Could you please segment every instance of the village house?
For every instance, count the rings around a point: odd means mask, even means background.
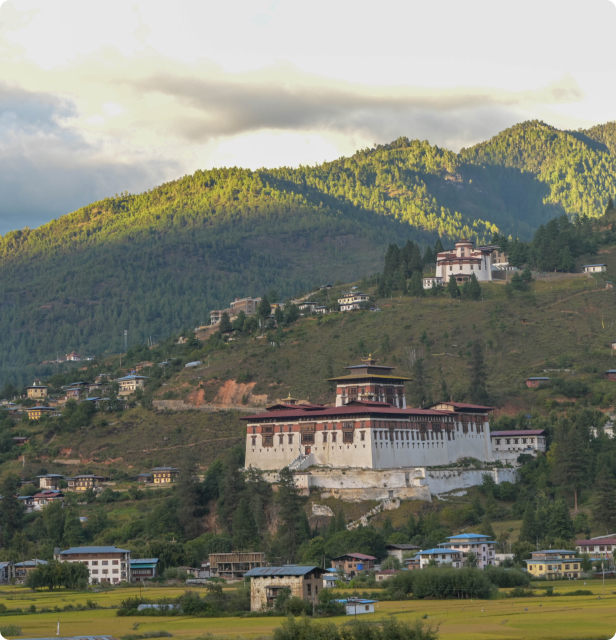
[[[374,570],[375,564],[378,558],[361,553],[348,553],[331,559],[331,566],[332,568],[342,572],[348,577],[354,577],[357,573],[368,572]]]
[[[133,374],[115,380],[119,386],[119,396],[126,396],[132,394],[139,388],[143,388],[149,377]]]
[[[66,354],[66,361],[80,361],[84,358],[74,351],[70,352],[72,353]]]
[[[578,578],[581,572],[581,559],[575,557],[575,552],[568,550],[551,549],[531,552],[531,560],[525,560],[529,572],[532,578],[543,577],[547,579],[566,578]]]
[[[304,314],[308,313],[308,314],[312,313],[314,309],[318,306],[318,303],[305,301],[298,304],[298,310]]]
[[[576,552],[580,554],[586,554],[593,560],[599,560],[604,559],[609,560],[609,564],[613,563],[614,557],[614,550],[616,547],[616,538],[600,538],[585,540],[576,540]]]
[[[526,430],[494,431],[489,434],[492,442],[492,453],[494,458],[500,460],[510,460],[515,461],[520,454],[529,454],[535,456],[539,453],[546,453],[546,437],[545,430],[541,429],[539,430]]]
[[[83,547],[73,547],[63,551],[57,548],[54,552],[54,559],[60,562],[82,562],[89,568],[89,583],[93,584],[105,582],[118,585],[122,581],[131,582],[130,551],[110,546],[85,546]]]
[[[324,570],[316,566],[303,566],[292,565],[283,567],[265,567],[255,568],[247,572],[244,577],[251,579],[251,611],[264,611],[271,608],[279,594],[284,590],[289,590],[292,597],[297,597],[314,604],[318,604],[318,595],[323,586],[323,578]]]
[[[38,476],[37,477],[39,480],[39,488],[44,489],[48,489],[55,490],[59,488],[59,481],[64,480],[64,476],[59,474],[47,474]]]
[[[33,399],[37,399],[46,398],[48,395],[48,387],[43,385],[37,384],[37,381],[34,381],[33,385],[26,388],[27,397]]]
[[[612,381],[616,381],[616,370],[609,370],[605,372],[604,377],[606,379]]]
[[[224,313],[227,313],[230,320],[234,319],[242,310],[246,316],[254,315],[256,313],[258,305],[261,301],[261,297],[255,298],[248,297],[246,298],[236,298],[227,309],[213,310],[210,313],[210,324],[215,325],[219,324]]]
[[[473,273],[478,281],[492,281],[492,262],[493,252],[498,248],[490,246],[474,248],[474,242],[463,240],[456,243],[454,250],[437,253],[436,270],[436,277],[447,283],[452,275],[459,285],[470,280]]]
[[[72,478],[66,478],[69,490],[76,491],[85,491],[91,488],[95,491],[102,491],[102,483],[107,479],[93,474],[86,474],[84,475],[79,475]]]
[[[474,554],[476,558],[478,567],[482,569],[489,565],[495,565],[495,548],[496,542],[490,540],[488,536],[482,534],[468,533],[447,537],[448,542],[442,543],[438,546],[461,552],[463,561],[466,561],[470,552]]]
[[[407,570],[417,570],[421,568],[421,558],[416,555],[415,557],[406,559],[403,561],[405,566]]]
[[[14,576],[14,563],[11,561],[2,561],[0,564],[0,584],[9,584]]]
[[[463,555],[461,551],[445,547],[439,548],[434,548],[419,552],[415,557],[419,558],[420,568],[423,569],[427,567],[431,562],[440,565],[450,565],[454,568],[462,568],[464,563],[463,559]]]
[[[25,584],[28,574],[35,570],[37,568],[42,565],[46,565],[48,561],[37,559],[33,559],[13,564],[13,574],[16,584],[21,585]]]
[[[588,265],[583,265],[582,268],[585,273],[603,273],[607,271],[607,264],[590,264]]]
[[[138,483],[145,484],[149,484],[153,483],[153,477],[151,473],[142,473],[137,476]]]
[[[378,601],[366,599],[352,598],[339,600],[337,601],[345,605],[345,612],[347,616],[354,616],[363,614],[374,613],[374,606]]]
[[[375,582],[382,582],[386,580],[399,573],[400,573],[400,570],[394,569],[384,569],[386,570],[375,571]]]
[[[135,583],[153,579],[157,576],[158,558],[148,558],[144,559],[134,559],[129,560],[131,582]]]
[[[211,577],[223,578],[229,580],[241,580],[248,571],[266,566],[266,560],[265,553],[261,552],[232,552],[230,553],[217,553],[209,555],[209,568]]]
[[[180,470],[176,468],[170,467],[158,467],[151,470],[152,475],[154,484],[164,484],[173,483],[177,481],[179,477]]]
[[[542,384],[549,382],[550,378],[548,377],[530,377],[525,380],[526,387],[531,388],[538,388]]]
[[[38,420],[44,415],[52,416],[56,413],[56,409],[54,407],[42,406],[37,406],[33,407],[24,408],[29,420]]]
[[[450,464],[463,457],[472,457],[486,462],[492,460],[489,430],[489,414],[493,408],[473,404],[448,402],[438,403],[427,409],[407,408],[404,387],[405,377],[394,374],[391,367],[380,366],[369,357],[363,364],[346,368],[349,374],[331,379],[337,386],[335,408],[312,404],[298,405],[281,403],[268,407],[265,412],[242,417],[247,424],[246,441],[246,466],[266,470],[276,470],[291,465],[304,464],[372,469],[411,468]]]
[[[361,292],[351,292],[342,295],[338,300],[340,307],[340,311],[345,312],[360,309],[362,304],[369,303],[370,299],[369,295]]]
[[[23,446],[28,443],[29,443],[29,437],[25,436],[14,436],[12,439],[15,445],[19,446]]]
[[[433,288],[437,286],[442,286],[445,284],[442,277],[431,276],[429,277],[425,277],[422,279],[423,289],[429,289]]]
[[[410,544],[388,544],[386,547],[388,555],[396,557],[402,564],[403,560],[404,554],[409,554],[420,550],[422,549],[418,546]]]
[[[593,426],[589,427],[591,437],[596,438],[602,433],[606,435],[608,438],[613,439],[614,437],[614,425],[612,420],[608,421],[603,427],[598,428]]]
[[[54,502],[64,502],[64,494],[58,490],[44,490],[32,496],[32,511],[42,511],[45,506]]]

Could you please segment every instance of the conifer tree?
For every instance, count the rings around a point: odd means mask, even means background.
[[[489,536],[491,540],[495,540],[496,537],[493,529],[491,523],[490,515],[486,512],[482,520],[482,522],[479,528],[479,533]]]
[[[293,473],[286,467],[279,472],[279,490],[277,494],[277,499],[279,506],[279,525],[277,534],[281,549],[288,561],[293,562],[297,553],[298,548],[305,539],[306,534],[304,522],[306,517],[302,507],[302,500],[295,483]]]
[[[480,285],[474,273],[471,276],[470,280],[467,284],[468,286],[466,294],[468,298],[474,300],[478,300],[481,296],[482,290]]]
[[[434,248],[434,252],[435,256],[440,252],[444,252],[444,248],[440,238],[438,238],[435,244]]]
[[[424,253],[423,260],[424,266],[427,265],[432,265],[436,260],[435,254],[433,252],[431,247],[427,246]]]
[[[569,540],[575,537],[575,533],[573,523],[566,502],[562,499],[558,499],[552,506],[550,510],[550,517],[548,525],[548,532],[551,537],[555,539]]]
[[[616,482],[613,475],[607,466],[604,466],[596,477],[595,485],[596,493],[596,503],[592,512],[593,518],[598,524],[605,527],[607,534],[616,524]]]
[[[418,358],[412,366],[412,377],[413,379],[411,391],[409,395],[410,399],[414,406],[421,408],[426,403],[427,395],[427,378],[423,362],[423,358]]]
[[[76,514],[71,511],[66,515],[64,527],[64,534],[63,539],[64,543],[70,547],[75,547],[80,545],[84,539],[84,534],[82,526]]]
[[[461,296],[455,277],[451,274],[447,287],[447,291],[452,299]]]
[[[219,325],[219,333],[224,333],[231,330],[232,329],[232,325],[229,318],[228,314],[225,312],[222,313]]]
[[[588,440],[584,438],[582,430],[578,425],[560,425],[557,432],[556,443],[557,454],[554,459],[552,470],[552,481],[574,496],[574,513],[577,514],[578,508],[578,493],[588,482],[589,459],[588,450]]]
[[[233,518],[233,523],[232,527],[234,548],[240,551],[249,550],[258,540],[258,532],[254,516],[246,498],[242,497],[239,502]]]
[[[420,297],[425,297],[425,291],[423,287],[422,275],[419,271],[415,271],[412,276],[409,283],[408,292],[409,296]]]
[[[472,402],[479,404],[485,404],[488,400],[488,395],[486,386],[487,380],[487,372],[483,357],[483,351],[480,341],[476,339],[472,346],[471,357],[469,364],[469,396]]]
[[[0,521],[1,541],[3,547],[8,547],[14,534],[22,529],[23,523],[23,507],[20,501],[16,497],[20,487],[20,477],[12,474],[5,478],[0,489],[2,497],[0,504]],[[62,505],[58,504],[59,508]]]
[[[263,320],[267,319],[271,313],[271,306],[267,295],[263,294],[260,302],[257,307],[257,315]]]

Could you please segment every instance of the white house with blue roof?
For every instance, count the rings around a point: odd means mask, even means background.
[[[112,546],[86,546],[82,547],[73,547],[63,551],[57,548],[54,552],[54,559],[60,562],[79,562],[85,564],[89,569],[89,584],[104,583],[118,584],[131,581],[130,551]]]
[[[119,389],[118,396],[126,396],[135,392],[137,388],[143,388],[148,378],[149,377],[133,374],[119,378],[115,381],[119,384]]]
[[[496,542],[491,540],[490,537],[482,534],[468,533],[448,537],[448,542],[437,545],[448,550],[453,550],[462,554],[462,563],[466,561],[469,553],[473,553],[477,560],[477,566],[482,569],[487,566],[496,564],[495,553],[495,548]]]

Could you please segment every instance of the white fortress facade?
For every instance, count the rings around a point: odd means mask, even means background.
[[[499,248],[495,246],[483,246],[475,248],[473,242],[463,240],[456,243],[454,250],[437,253],[436,278],[441,278],[445,286],[453,274],[458,284],[469,281],[473,273],[478,281],[492,281],[492,269],[497,263],[499,268],[504,268],[502,260],[506,260],[506,256],[500,252]]]
[[[291,399],[283,403],[268,407],[265,412],[241,418],[246,422],[246,465],[273,472],[288,466],[299,469],[314,465],[331,468],[350,468],[368,470],[380,470],[450,465],[463,458],[472,457],[484,462],[493,462],[489,424],[490,407],[452,402],[438,403],[427,409],[407,408],[403,383],[409,379],[392,374],[392,367],[377,366],[374,360],[367,359],[364,364],[347,368],[348,374],[331,380],[337,383],[336,406],[297,404]]]

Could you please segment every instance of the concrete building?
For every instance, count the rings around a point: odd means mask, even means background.
[[[271,608],[281,591],[288,589],[293,597],[297,597],[317,605],[319,592],[323,587],[323,576],[326,572],[318,566],[301,566],[292,565],[283,567],[267,567],[255,568],[247,572],[245,576],[251,579],[251,611],[264,611]]]
[[[37,568],[42,565],[46,565],[48,561],[37,559],[33,559],[13,564],[13,576],[15,579],[15,583],[21,585],[25,584],[28,574],[35,570]]]
[[[530,377],[525,380],[525,385],[529,388],[538,388],[542,384],[549,382],[550,378],[548,377]]]
[[[121,582],[131,582],[130,551],[111,546],[85,546],[83,547],[75,547],[62,551],[56,548],[53,558],[60,562],[82,562],[88,567],[90,575],[89,580],[90,584],[106,582],[117,585]]]
[[[32,511],[42,511],[44,507],[55,502],[63,502],[65,497],[63,493],[59,490],[44,490],[31,497],[32,501]]]
[[[33,385],[26,388],[27,397],[33,399],[39,399],[48,397],[48,387],[43,385],[37,384],[37,381],[34,381]]]
[[[582,268],[585,273],[603,273],[607,271],[607,264],[591,264],[589,265],[583,265]]]
[[[492,460],[489,432],[489,414],[493,408],[465,403],[438,403],[427,409],[412,409],[407,407],[404,391],[406,378],[392,374],[392,368],[378,365],[370,357],[361,365],[347,368],[349,374],[332,379],[336,384],[336,406],[278,404],[267,408],[265,412],[240,418],[247,422],[246,445],[246,466],[266,470],[277,470],[289,465],[293,471],[312,464],[333,468],[389,469],[447,465],[463,457],[473,457],[485,462]]]
[[[382,582],[401,572],[397,569],[384,569],[386,570],[375,571],[375,582]]]
[[[609,370],[605,372],[604,377],[606,379],[612,381],[616,381],[616,370]]]
[[[351,598],[344,600],[337,600],[345,605],[345,611],[347,616],[354,616],[371,613],[375,611],[374,607],[379,601],[364,599]]]
[[[362,303],[366,303],[370,301],[369,295],[361,292],[350,292],[342,295],[338,300],[340,307],[340,311],[349,311],[356,310],[360,309]]]
[[[180,473],[179,469],[171,467],[158,467],[151,470],[154,485],[155,484],[167,484],[177,482]]]
[[[345,576],[352,578],[356,575],[363,572],[368,572],[373,570],[378,559],[375,557],[361,553],[348,553],[331,559],[331,568],[344,572]]]
[[[519,454],[530,454],[535,456],[539,453],[546,453],[546,439],[545,430],[541,429],[539,430],[526,430],[494,431],[490,433],[492,452],[493,458],[504,461],[516,461]]]
[[[427,567],[430,563],[432,561],[439,565],[446,564],[450,565],[454,568],[459,568],[463,567],[463,555],[461,551],[445,547],[434,548],[419,552],[415,557],[419,558],[420,568],[423,569]]]
[[[226,312],[230,320],[234,319],[242,310],[246,316],[254,315],[256,313],[258,305],[261,301],[261,297],[255,298],[248,297],[246,298],[236,298],[227,309],[213,310],[210,313],[210,321],[211,325],[216,325],[220,323],[223,314]]]
[[[453,251],[445,251],[437,253],[436,270],[436,277],[441,278],[446,284],[453,275],[458,285],[470,280],[473,273],[478,281],[492,281],[492,256],[497,247],[479,247],[475,249],[473,242],[463,240],[456,243]]]
[[[495,565],[495,548],[496,542],[490,540],[488,536],[482,534],[468,533],[447,537],[448,542],[442,543],[438,546],[461,552],[463,561],[467,560],[469,553],[473,553],[476,558],[478,567],[482,569],[489,565]]]
[[[91,488],[96,491],[102,491],[102,484],[105,480],[105,478],[92,474],[87,474],[83,475],[79,475],[72,478],[66,478],[69,490],[76,491],[85,491]]]
[[[611,420],[602,427],[598,428],[593,426],[589,428],[591,437],[596,438],[601,433],[605,434],[608,438],[613,439],[614,437],[614,425]]]
[[[233,552],[231,553],[218,553],[209,555],[209,568],[211,577],[215,577],[224,578],[230,580],[241,580],[247,572],[253,569],[265,567],[266,563],[265,553],[261,552]]]
[[[2,561],[0,564],[0,584],[9,584],[14,576],[14,563],[11,561]]]
[[[143,388],[145,385],[148,378],[149,377],[133,374],[115,380],[119,386],[119,396],[127,396],[135,392],[139,388]]]
[[[614,560],[614,550],[616,547],[616,538],[611,538],[600,538],[585,540],[576,540],[576,550],[578,554],[587,554],[592,560],[603,559],[609,560],[610,565]]]
[[[386,547],[388,555],[391,556],[397,557],[402,564],[404,558],[403,557],[405,553],[411,553],[416,552],[422,549],[418,546],[410,544],[388,544]]]
[[[59,488],[59,482],[65,479],[63,475],[57,474],[44,474],[46,475],[37,476],[39,480],[39,487],[42,489],[48,489],[55,490]]]
[[[569,550],[549,550],[531,552],[531,560],[525,560],[531,577],[543,577],[547,579],[564,578],[579,578],[581,571],[581,559],[576,557],[576,553]]]
[[[422,279],[423,289],[430,289],[439,286],[443,286],[446,284],[442,277],[431,276],[433,277],[425,277]]]
[[[29,420],[38,420],[44,415],[50,416],[56,414],[56,409],[52,407],[44,406],[37,406],[25,408]]]

